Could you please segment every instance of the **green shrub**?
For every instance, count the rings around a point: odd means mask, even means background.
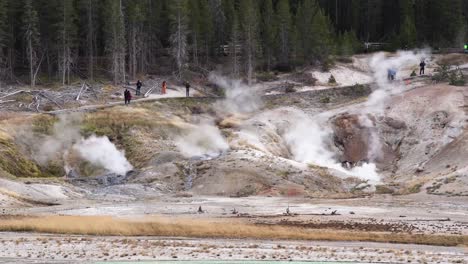
[[[417,76],[416,72],[415,71],[414,69],[410,75],[410,77],[414,77]]]
[[[334,76],[332,74],[329,78],[328,83],[331,84],[336,84],[336,80]]]
[[[448,80],[449,76],[449,71],[450,67],[448,65],[444,64],[441,64],[436,70],[436,75],[435,73],[432,79],[436,81],[436,82],[440,82]]]
[[[257,73],[256,77],[258,81],[266,82],[269,81],[274,81],[278,79],[278,77],[272,72],[259,72],[261,73]]]
[[[285,93],[292,93],[296,92],[296,90],[294,86],[287,86],[285,89]]]
[[[330,101],[331,101],[329,97],[324,97],[320,99],[320,103],[325,103],[323,104],[330,103]]]
[[[457,70],[450,73],[449,80],[449,84],[452,85],[457,86],[461,86],[465,85],[465,80],[464,76],[462,72],[458,67]]]
[[[393,194],[394,192],[395,191],[391,188],[385,185],[377,185],[375,186],[376,188],[375,192],[378,194]]]

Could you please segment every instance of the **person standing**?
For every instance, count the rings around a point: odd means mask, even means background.
[[[124,92],[124,95],[125,105],[131,104],[130,103],[132,97],[130,92],[127,88]]]
[[[165,80],[164,82],[163,80],[161,93],[162,95],[166,94],[167,85]]]
[[[418,74],[422,75],[426,73],[424,73],[426,64],[424,60],[422,60],[419,66],[420,66],[420,73]]]
[[[139,79],[136,84],[136,94],[138,97],[141,93],[141,91],[142,83]]]
[[[186,97],[189,97],[190,88],[190,84],[187,80],[185,83],[186,91]]]

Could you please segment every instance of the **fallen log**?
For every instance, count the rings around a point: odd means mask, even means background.
[[[75,99],[77,102],[79,100],[81,95],[83,92],[83,88],[85,87],[85,83],[83,83],[78,94]]]
[[[1,97],[0,98],[0,99],[7,98],[7,97],[15,95],[20,93],[27,92],[29,91],[22,90],[18,90],[20,91],[16,91],[12,93],[5,95]]]
[[[0,100],[0,104],[11,102],[15,102],[17,100],[6,100],[4,101]]]
[[[41,92],[40,92],[37,94],[47,99],[52,102],[60,108],[62,108],[62,106],[57,102],[43,93]]]

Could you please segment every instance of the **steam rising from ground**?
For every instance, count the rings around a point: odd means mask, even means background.
[[[213,73],[210,73],[209,80],[220,87],[225,91],[226,99],[217,105],[218,111],[230,114],[237,113],[249,113],[254,111],[258,109],[261,105],[261,99],[259,95],[252,88],[245,84],[240,80],[227,78]]]
[[[312,118],[299,111],[293,111],[289,119],[291,125],[284,135],[285,140],[289,146],[294,157],[297,161],[329,168],[336,170],[350,176],[354,176],[362,179],[367,180],[371,183],[379,182],[380,178],[376,170],[375,164],[369,163],[365,163],[361,166],[357,166],[349,170],[343,168],[336,158],[331,149],[332,144],[333,132],[328,123],[328,115],[317,115]]]
[[[240,80],[227,78],[213,73],[209,75],[209,80],[223,89],[226,96],[225,100],[216,103],[214,108],[219,116],[227,117],[231,115],[250,113],[258,109],[261,104],[260,96]],[[195,125],[190,129],[189,133],[176,139],[176,145],[180,152],[186,157],[207,156],[216,156],[229,149],[229,145],[219,129],[211,122],[206,121],[201,124]]]
[[[133,169],[133,167],[127,160],[123,152],[118,150],[114,144],[106,137],[98,137],[93,135],[86,139],[82,139],[72,147],[81,155],[81,157],[94,164],[101,166],[107,170],[120,175],[125,175],[129,171]]]
[[[186,157],[217,156],[223,152],[229,149],[229,146],[225,139],[222,135],[219,129],[211,123],[206,123],[198,125],[194,125],[187,134],[180,137],[176,139],[176,145],[180,152]]]
[[[67,173],[71,169],[68,163],[68,156],[71,150],[77,151],[83,159],[96,165],[101,166],[111,172],[118,174],[124,175],[134,167],[127,161],[123,152],[118,150],[113,143],[111,143],[107,137],[100,137],[92,136],[86,139],[82,138],[80,131],[80,124],[83,117],[79,114],[67,114],[59,116],[59,120],[54,124],[52,135],[45,137],[39,147],[36,151],[35,158],[40,164],[46,164],[48,161],[61,158],[65,163],[65,170]],[[35,138],[32,140],[36,141],[39,139]]]
[[[418,50],[414,51],[398,51],[394,56],[388,57],[383,52],[375,54],[369,61],[369,65],[373,72],[373,77],[376,84],[376,88],[370,96],[365,104],[365,107],[360,110],[360,123],[371,130],[370,139],[370,148],[368,151],[368,159],[371,161],[378,159],[382,156],[382,144],[375,128],[375,124],[369,118],[368,114],[378,115],[382,115],[387,101],[391,96],[402,92],[406,87],[402,79],[410,77],[410,74],[413,69],[418,69],[419,63],[423,60],[427,60],[430,56],[430,50]],[[388,69],[396,70],[397,75],[394,81],[388,80]]]
[[[79,124],[81,121],[81,115],[77,114],[71,114],[67,115],[60,115],[58,122],[54,123],[52,135],[44,137],[46,139],[41,140],[41,144],[36,152],[34,156],[36,161],[37,161],[41,164],[46,164],[49,160],[61,157],[57,157],[58,154],[64,154],[64,151],[70,148],[74,143],[78,141],[81,137],[79,129]],[[32,140],[36,141],[39,140],[35,138]]]
[[[410,77],[411,69],[417,69],[419,64],[423,60],[427,60],[430,56],[430,50],[419,50],[417,51],[398,51],[394,56],[388,57],[383,52],[375,54],[369,61],[369,65],[373,73],[373,78],[376,83],[376,90],[370,95],[363,112],[378,114],[382,114],[384,109],[385,102],[390,96],[401,92],[405,87],[404,83],[397,81],[405,78]],[[387,72],[389,69],[393,69],[397,71],[396,81],[389,81],[387,77]]]
[[[402,91],[405,87],[404,83],[397,81],[403,77],[409,77],[412,69],[417,69],[420,61],[429,57],[429,51],[399,51],[393,56],[389,57],[384,53],[377,53],[370,59],[369,63],[376,86],[374,91],[362,108],[358,112],[360,125],[369,128],[370,133],[368,156],[369,163],[364,163],[349,170],[342,167],[333,150],[333,131],[330,125],[331,113],[324,113],[311,117],[299,110],[288,109],[288,116],[283,117],[289,125],[282,135],[296,161],[314,164],[336,170],[345,174],[367,180],[371,183],[379,182],[380,178],[376,170],[376,166],[373,162],[382,156],[382,144],[374,124],[368,115],[376,115],[383,114],[386,101],[389,97]],[[219,113],[226,115],[231,115],[235,113],[250,113],[258,109],[261,101],[258,95],[239,80],[228,79],[215,74],[211,74],[209,80],[224,89],[226,93],[226,99],[216,105]],[[195,127],[187,136],[180,139],[177,145],[186,156],[202,155],[208,152],[216,152],[227,148],[227,144],[216,127],[209,125]],[[257,146],[261,149],[266,149],[260,138],[260,134],[242,130],[237,133],[252,145]],[[397,70],[397,80],[391,82],[387,79],[387,73],[389,69]]]
[[[376,88],[367,101],[362,109],[359,110],[359,120],[361,125],[368,128],[371,132],[369,142],[368,158],[371,163],[365,163],[350,170],[345,170],[337,160],[334,153],[331,150],[333,132],[329,126],[327,114],[317,115],[311,118],[302,113],[296,113],[296,117],[290,119],[291,126],[284,136],[295,159],[300,162],[311,163],[321,166],[335,169],[348,175],[352,175],[371,182],[379,182],[380,178],[376,170],[376,165],[372,162],[379,158],[383,155],[381,142],[373,121],[369,118],[369,114],[376,115],[383,114],[386,101],[390,96],[402,92],[405,88],[405,84],[397,80],[405,77],[409,77],[411,69],[418,68],[420,61],[429,58],[429,50],[423,50],[421,51],[398,51],[395,56],[387,57],[385,53],[377,53],[370,59],[369,64],[373,72],[373,77],[376,84]],[[389,81],[387,77],[387,73],[389,69],[393,69],[397,71],[397,77],[395,81]]]

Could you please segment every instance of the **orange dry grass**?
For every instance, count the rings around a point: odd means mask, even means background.
[[[339,231],[333,230],[318,230],[274,225],[274,226],[257,225],[231,220],[192,220],[184,219],[180,220],[153,218],[143,219],[136,221],[114,218],[106,216],[47,216],[41,217],[12,218],[0,220],[0,231],[20,231],[65,234],[99,235],[144,236],[196,237],[213,238],[240,238],[263,239],[285,239],[308,240],[349,241],[361,241],[420,244],[449,246],[468,245],[468,236],[440,235],[415,235],[400,233]]]

